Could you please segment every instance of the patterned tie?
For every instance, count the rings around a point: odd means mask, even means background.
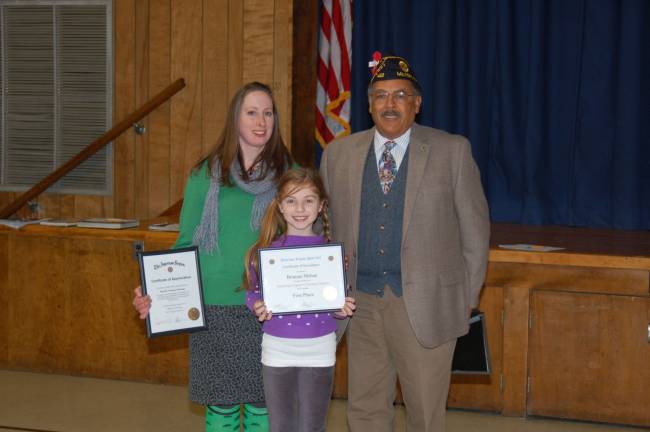
[[[379,161],[378,170],[379,177],[381,186],[384,194],[388,194],[388,193],[397,173],[397,165],[394,157],[391,152],[396,143],[392,141],[387,141],[384,145],[384,150]]]

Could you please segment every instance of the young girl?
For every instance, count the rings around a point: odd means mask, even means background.
[[[278,193],[267,209],[260,228],[260,239],[248,250],[245,263],[250,263],[246,268],[244,285],[247,289],[247,305],[263,323],[262,354],[261,361],[265,395],[269,416],[270,430],[276,432],[325,431],[326,418],[332,387],[336,348],[336,326],[335,317],[342,319],[353,314],[355,308],[354,299],[347,297],[343,308],[335,313],[307,313],[295,315],[273,315],[261,299],[257,276],[259,268],[257,252],[262,247],[302,246],[323,244],[329,242],[329,227],[326,208],[327,198],[322,181],[317,172],[306,168],[297,168],[286,172],[280,179],[277,187]],[[321,217],[324,236],[314,233],[314,222]]]

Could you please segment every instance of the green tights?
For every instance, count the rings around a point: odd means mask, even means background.
[[[243,404],[243,411],[239,405],[229,406],[216,406],[208,405],[206,408],[206,432],[215,432],[240,431],[240,423],[245,432],[269,432],[268,417],[268,412],[266,408],[257,404]],[[241,413],[244,420],[240,422],[240,413]]]

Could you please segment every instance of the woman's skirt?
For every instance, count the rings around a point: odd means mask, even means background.
[[[206,305],[206,322],[209,329],[190,334],[189,397],[191,401],[204,405],[229,405],[243,403],[264,403],[264,393],[262,381],[261,352],[261,341],[262,337],[261,326],[254,315],[245,305],[226,306],[214,305]]]

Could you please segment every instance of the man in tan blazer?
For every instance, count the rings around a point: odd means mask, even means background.
[[[348,328],[348,422],[352,432],[392,432],[396,378],[399,378],[407,413],[407,429],[413,432],[444,431],[446,402],[451,374],[451,363],[457,337],[466,333],[471,309],[477,306],[486,270],[490,227],[487,205],[469,143],[464,137],[415,124],[422,101],[420,86],[406,60],[399,57],[384,57],[376,67],[368,89],[369,109],[376,127],[329,143],[323,155],[320,170],[330,197],[331,224],[334,240],[343,242],[349,260],[348,279],[357,302],[357,311]]]

